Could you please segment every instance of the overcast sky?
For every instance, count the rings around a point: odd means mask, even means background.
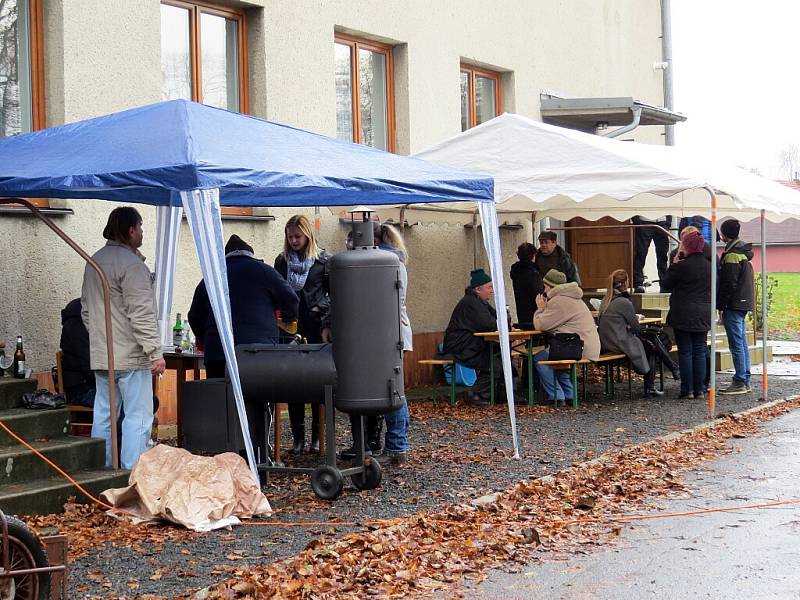
[[[708,150],[737,165],[757,169],[765,176],[786,179],[789,173],[780,167],[780,151],[792,143],[800,147],[800,0],[672,0],[674,80],[674,109],[687,115],[689,120],[675,126],[676,145],[689,144]]]

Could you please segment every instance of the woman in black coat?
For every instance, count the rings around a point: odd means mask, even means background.
[[[287,281],[299,298],[298,333],[310,344],[323,343],[323,318],[330,309],[330,301],[326,273],[326,263],[330,256],[317,245],[312,226],[305,215],[295,215],[288,220],[285,229],[284,251],[275,259],[275,268]],[[293,439],[293,452],[301,454],[305,445],[305,415],[306,403],[290,403],[288,407]],[[312,405],[312,416],[311,450],[315,452],[319,451],[319,411],[317,405]]]
[[[661,283],[665,290],[671,293],[667,324],[673,328],[678,348],[681,382],[680,399],[703,398],[705,389],[707,335],[711,326],[711,262],[703,255],[704,241],[702,235],[697,232],[690,232],[682,235],[680,248]]]

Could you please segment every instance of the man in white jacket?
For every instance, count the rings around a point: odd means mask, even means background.
[[[145,451],[153,423],[153,402],[152,375],[162,374],[165,368],[158,329],[152,276],[138,248],[142,245],[143,235],[141,214],[133,207],[120,207],[112,210],[103,234],[107,244],[92,256],[107,277],[110,288],[111,318],[112,322],[117,418],[124,409],[120,455],[121,467],[131,470],[141,454]],[[97,389],[95,400],[92,436],[106,439],[106,466],[112,466],[111,428],[105,312],[101,279],[89,265],[85,269],[82,290],[82,319],[88,330],[90,339],[90,363],[95,375]]]

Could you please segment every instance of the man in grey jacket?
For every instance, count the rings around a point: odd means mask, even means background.
[[[152,376],[163,373],[165,366],[158,329],[152,276],[139,250],[143,241],[142,217],[134,207],[120,207],[112,210],[102,236],[108,241],[93,257],[107,277],[110,289],[111,317],[112,322],[117,418],[124,409],[120,455],[121,467],[131,470],[141,454],[145,451],[153,423],[153,403]],[[91,369],[95,372],[96,390],[92,436],[106,439],[106,466],[112,466],[111,427],[105,313],[101,280],[95,271],[87,265],[84,274],[82,293],[82,319],[89,333]]]

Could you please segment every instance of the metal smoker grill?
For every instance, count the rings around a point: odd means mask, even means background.
[[[380,464],[364,452],[364,416],[384,414],[400,408],[405,400],[404,396],[400,318],[400,283],[399,260],[395,254],[374,247],[372,222],[354,222],[354,250],[337,254],[328,262],[330,280],[332,345],[240,345],[236,350],[245,402],[251,405],[247,415],[260,413],[251,409],[254,402],[263,415],[264,403],[321,402],[325,408],[325,463],[314,468],[287,467],[265,462],[257,466],[264,472],[307,473],[311,475],[312,489],[319,498],[333,500],[342,492],[345,476],[350,476],[353,484],[358,490],[371,489],[381,484]],[[359,416],[355,421],[353,434],[356,456],[352,467],[341,469],[337,467],[334,405],[337,410]],[[269,425],[262,430],[259,422],[256,438],[268,439]]]

